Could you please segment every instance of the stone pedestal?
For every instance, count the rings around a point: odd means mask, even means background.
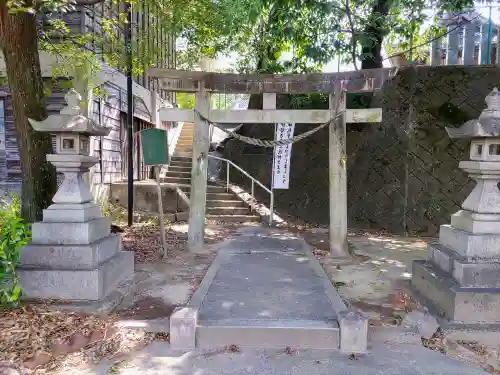
[[[100,207],[93,202],[93,197],[83,177],[93,165],[98,162],[98,158],[88,155],[88,147],[85,143],[90,135],[108,133],[108,129],[100,127],[91,120],[81,116],[72,96],[68,94],[66,99],[71,106],[64,108],[60,115],[55,115],[40,123],[32,122],[34,130],[54,132],[58,143],[56,154],[47,155],[47,160],[53,164],[58,172],[64,174],[64,179],[53,199],[53,204],[43,211],[43,221],[34,223],[32,227],[32,242],[21,250],[18,272],[24,299],[48,299],[81,302],[92,301],[97,302],[105,300],[120,284],[133,278],[134,268],[134,253],[121,251],[121,241],[119,236],[110,233],[110,219],[102,216]]]
[[[461,324],[500,324],[500,193],[498,186],[500,179],[500,118],[498,111],[500,107],[500,95],[496,89],[487,97],[488,106],[478,120],[471,120],[458,129],[447,129],[451,138],[472,138],[470,154],[471,161],[460,161],[460,168],[478,183],[462,205],[462,209],[451,216],[451,225],[441,225],[438,242],[429,245],[429,257],[427,261],[415,261],[413,265],[412,285],[418,292],[435,306],[441,313],[454,322]]]

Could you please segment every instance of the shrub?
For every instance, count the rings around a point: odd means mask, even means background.
[[[16,266],[19,260],[21,248],[27,244],[31,238],[31,232],[29,227],[20,216],[20,199],[15,195],[10,195],[10,202],[4,201],[0,201],[0,306],[10,306],[18,304],[21,296],[21,291],[16,273]]]

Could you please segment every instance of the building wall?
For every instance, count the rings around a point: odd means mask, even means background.
[[[133,11],[132,18],[132,22],[134,26],[132,31],[133,35],[132,38],[141,42],[136,47],[136,53],[141,54],[147,54],[156,61],[155,67],[162,68],[169,68],[174,69],[176,65],[175,58],[175,36],[167,33],[166,29],[158,27],[158,23],[150,12],[155,12],[154,3],[146,4],[139,4],[140,8]],[[84,6],[78,14],[81,15],[82,31],[85,35],[101,35],[101,19],[103,16],[109,19],[117,18],[120,10],[123,11],[123,4],[106,2],[102,2],[92,6]],[[139,76],[133,78],[135,82],[148,90],[155,91],[159,88],[158,79],[149,77],[145,71]],[[87,44],[86,48],[99,54],[104,47],[96,42]],[[172,102],[175,100],[172,93],[163,92],[159,94],[162,99]],[[120,31],[118,37],[124,44],[125,38],[123,31]],[[113,52],[111,49],[105,52]]]
[[[106,94],[104,99],[94,99],[89,112],[94,120],[111,128],[110,134],[105,137],[99,137],[91,140],[92,154],[101,160],[90,172],[90,182],[93,187],[102,184],[108,185],[113,182],[122,180],[127,161],[121,156],[126,154],[126,147],[127,79],[123,73],[107,66],[103,60],[100,75],[97,80],[102,83],[103,90]],[[10,96],[8,88],[0,86],[0,136],[0,142],[5,133],[5,148],[0,143],[0,189],[19,191],[21,184],[21,173]],[[158,111],[162,106],[171,107],[174,98],[166,93],[158,93],[154,91],[158,86],[157,80],[145,75],[134,78],[133,86],[134,100],[134,124],[136,131],[146,127],[168,127],[172,125]],[[113,17],[113,11],[117,11],[118,4],[111,4],[111,7],[105,8],[102,2],[94,6],[77,7],[75,11],[61,15],[67,26],[76,33],[98,34],[101,27],[100,18],[105,10],[107,17]],[[142,34],[148,36],[147,44],[165,46],[159,49],[157,67],[175,68],[175,38],[164,31],[153,34],[154,28],[148,28],[154,21],[150,15],[135,12],[134,17]],[[51,79],[53,67],[64,63],[59,57],[40,51],[40,62],[43,76],[47,79]],[[64,104],[64,95],[67,89],[59,89],[55,86],[48,100],[48,114],[58,113]],[[137,165],[135,178],[140,178],[147,174],[146,168],[139,166],[140,158],[138,148],[138,138],[134,136],[134,160]],[[84,47],[99,55],[102,47],[94,42]],[[5,71],[5,63],[0,54],[0,71]],[[144,170],[142,174],[137,172],[138,169]],[[123,39],[123,32],[119,37]]]
[[[108,95],[103,99],[95,98],[91,107],[91,118],[97,122],[111,128],[109,135],[101,137],[92,137],[91,142],[91,153],[99,159],[99,163],[92,168],[90,181],[91,185],[108,184],[123,180],[122,168],[123,160],[121,153],[125,154],[126,120],[127,107],[126,102],[126,91],[111,83],[107,83],[102,86]],[[12,108],[11,97],[7,87],[0,87],[0,91],[5,93],[0,99],[0,141],[2,137],[2,129],[5,129],[5,151],[0,146],[0,189],[19,192],[22,178]],[[54,87],[51,94],[48,98],[48,114],[57,114],[65,104],[64,98],[67,88],[60,88]],[[154,127],[154,119],[147,109],[146,105],[140,98],[136,98],[135,109],[135,123],[141,123],[145,126]]]

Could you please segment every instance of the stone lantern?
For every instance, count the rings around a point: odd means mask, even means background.
[[[471,139],[469,161],[460,161],[459,166],[476,182],[476,186],[462,204],[462,209],[451,216],[451,225],[441,225],[438,243],[429,244],[429,259],[425,261],[414,261],[412,280],[412,286],[450,320],[458,323],[471,324],[483,323],[488,324],[500,323],[500,191],[498,187],[500,180],[500,92],[495,88],[486,98],[487,108],[483,111],[478,119],[468,121],[459,128],[446,128],[451,139]]]
[[[46,159],[56,167],[56,171],[64,175],[64,179],[53,198],[53,204],[43,211],[43,221],[34,223],[32,227],[32,242],[21,250],[18,272],[24,299],[37,299],[46,298],[58,300],[83,301],[103,301],[115,290],[117,286],[133,277],[133,253],[121,251],[121,243],[119,235],[110,233],[110,218],[102,216],[101,208],[93,202],[93,195],[82,177],[100,159],[89,155],[90,136],[107,136],[110,130],[85,117],[80,107],[81,97],[73,88],[65,96],[67,104],[57,115],[52,115],[43,121],[29,120],[34,130],[55,135],[56,139],[55,154],[48,154]]]

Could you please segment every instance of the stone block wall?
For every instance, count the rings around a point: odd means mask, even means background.
[[[491,66],[467,67],[461,66],[403,68],[395,78],[369,100],[369,107],[383,107],[383,122],[379,124],[347,125],[348,208],[349,228],[383,229],[395,233],[433,235],[437,233],[439,225],[449,222],[451,214],[455,212],[473,187],[473,183],[458,167],[458,161],[468,159],[467,142],[450,140],[445,131],[445,126],[458,126],[469,119],[476,118],[485,106],[484,99],[495,85],[500,85],[500,69]],[[290,190],[277,190],[275,194],[275,204],[278,211],[297,217],[307,222],[328,224],[328,129],[323,129],[307,139],[294,144],[292,152]],[[272,158],[272,151],[249,146],[235,140],[226,143],[225,155],[265,184],[270,185]],[[243,130],[244,135],[269,139],[273,137],[273,125],[248,125]],[[295,135],[314,127],[297,123]],[[266,200],[266,194],[260,194],[261,199]],[[245,179],[240,179],[240,183],[245,184]]]

